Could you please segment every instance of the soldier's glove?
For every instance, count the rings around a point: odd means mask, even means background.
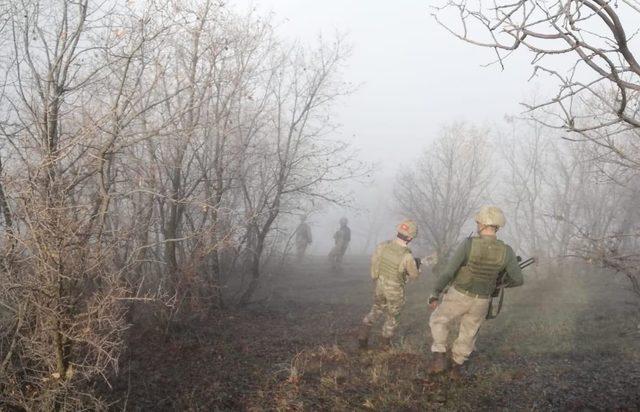
[[[429,301],[429,307],[433,310],[435,310],[437,307],[439,303],[439,300],[437,296],[431,295],[429,298],[428,303]]]
[[[422,263],[422,259],[418,258],[414,258],[417,268],[420,269]]]
[[[433,265],[437,264],[438,260],[437,253],[432,253],[432,254],[421,259],[420,259],[422,264],[427,265]]]

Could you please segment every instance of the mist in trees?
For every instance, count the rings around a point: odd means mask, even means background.
[[[426,147],[420,157],[408,162],[397,178],[394,192],[398,207],[398,212],[417,220],[419,226],[419,239],[437,252],[440,261],[445,258],[458,241],[463,226],[487,198],[487,190],[492,175],[491,152],[489,145],[488,131],[462,123],[456,123],[442,128],[440,135],[431,145]]]
[[[424,143],[389,176],[369,176],[370,168],[350,145],[339,139],[336,103],[355,90],[342,76],[352,50],[344,37],[319,38],[313,45],[281,39],[272,20],[251,8],[243,13],[217,0],[152,0],[143,2],[71,0],[49,1],[22,0],[4,3],[0,12],[0,297],[0,404],[27,410],[105,409],[108,405],[96,395],[95,385],[118,371],[127,328],[142,306],[151,311],[168,335],[182,320],[212,316],[223,310],[252,304],[267,265],[277,259],[285,263],[297,217],[320,211],[328,205],[353,206],[354,234],[363,240],[349,251],[365,255],[382,239],[392,236],[395,219],[405,216],[419,221],[418,249],[437,253],[442,261],[467,232],[474,213],[482,204],[493,203],[504,208],[509,222],[501,233],[521,254],[538,257],[544,265],[562,265],[573,258],[626,276],[633,291],[640,297],[640,145],[640,75],[629,18],[639,14],[635,1],[621,1],[619,7],[603,0],[505,3],[474,9],[466,2],[450,1],[433,11],[437,21],[459,39],[495,52],[497,66],[508,65],[509,54],[522,51],[533,59],[533,76],[554,85],[554,95],[526,101],[524,114],[488,126],[446,119],[437,135],[424,137]],[[350,200],[342,186],[365,176],[364,186],[383,181],[375,195]]]
[[[90,383],[117,370],[125,329],[137,302],[152,302],[169,327],[175,318],[249,302],[258,285],[263,258],[278,239],[277,229],[283,215],[302,212],[319,202],[339,202],[333,184],[360,174],[361,166],[345,143],[332,139],[332,102],[352,89],[339,76],[350,49],[340,38],[318,41],[314,47],[279,40],[270,21],[249,11],[243,15],[216,1],[85,2],[15,2],[3,8],[0,36],[3,48],[0,128],[2,133],[0,203],[3,219],[0,301],[2,305],[2,346],[1,402],[30,409],[70,410],[105,407],[90,391]]]
[[[419,221],[418,249],[428,253],[435,251],[445,260],[452,248],[473,231],[473,216],[482,204],[498,204],[506,213],[507,225],[500,233],[522,256],[534,256],[545,265],[560,267],[576,259],[622,273],[628,277],[632,289],[638,294],[637,262],[638,214],[636,205],[639,194],[637,172],[618,162],[605,161],[600,148],[561,138],[563,134],[531,119],[510,117],[486,130],[459,123],[445,126],[437,139],[397,174],[394,186],[395,198],[392,205],[399,216],[409,216]]]
[[[519,51],[532,57],[532,78],[542,78],[556,88],[549,98],[532,99],[524,104],[528,118],[535,122],[533,137],[524,149],[509,148],[513,175],[510,186],[519,188],[513,202],[518,223],[525,231],[529,249],[543,253],[544,245],[556,256],[575,256],[627,275],[636,294],[640,275],[638,263],[638,224],[634,204],[638,195],[638,154],[640,69],[635,52],[639,42],[631,33],[637,29],[638,4],[633,1],[611,2],[600,0],[569,0],[549,3],[499,2],[490,6],[481,3],[471,6],[464,2],[449,1],[434,9],[433,14],[436,21],[453,35],[473,45],[492,49],[497,58],[493,64],[505,67],[511,54]],[[542,134],[557,136],[556,141],[540,138]]]

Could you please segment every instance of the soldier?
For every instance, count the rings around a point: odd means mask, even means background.
[[[452,376],[457,377],[462,371],[462,366],[475,348],[476,335],[488,312],[490,297],[496,286],[498,274],[505,269],[506,287],[515,287],[523,284],[523,278],[515,253],[510,246],[497,239],[496,233],[506,222],[503,213],[499,208],[491,206],[483,206],[475,217],[479,237],[468,237],[458,248],[442,270],[433,292],[429,299],[429,306],[434,310],[430,317],[429,323],[433,339],[432,348],[433,358],[429,366],[429,372],[434,373],[445,371],[448,367],[448,361],[446,356],[449,328],[453,320],[461,318],[458,336],[452,347],[453,366],[451,370]],[[440,304],[440,295],[449,283],[452,284],[444,295]]]
[[[329,260],[330,260],[332,269],[335,271],[339,270],[341,267],[342,260],[351,239],[351,232],[349,227],[347,226],[348,222],[347,218],[344,217],[339,220],[340,228],[334,233],[334,240],[335,244],[329,254]]]
[[[417,236],[417,226],[415,222],[410,220],[406,220],[398,225],[396,238],[378,245],[371,259],[371,276],[375,283],[374,303],[370,311],[364,318],[358,334],[358,344],[361,349],[365,349],[368,345],[368,338],[372,324],[385,313],[386,319],[382,329],[382,347],[390,347],[392,338],[398,325],[398,320],[405,301],[405,295],[404,291],[407,278],[416,279],[419,275],[419,260],[414,259],[411,250],[406,246]],[[429,263],[434,263],[435,255],[428,258]]]
[[[296,252],[298,260],[302,260],[305,254],[307,248],[312,242],[312,235],[310,226],[306,222],[306,216],[300,216],[300,223],[296,229],[295,234]]]

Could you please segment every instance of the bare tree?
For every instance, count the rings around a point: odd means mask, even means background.
[[[141,181],[143,196],[132,204],[133,209],[145,210],[146,229],[141,236],[142,245],[153,237],[155,246],[143,249],[159,264],[155,265],[164,276],[159,280],[161,285],[176,294],[177,310],[187,303],[186,309],[204,309],[224,306],[222,287],[225,282],[224,255],[237,254],[237,239],[242,244],[242,218],[238,212],[240,163],[246,160],[247,144],[242,138],[243,133],[253,134],[264,110],[269,80],[267,63],[274,52],[273,32],[269,21],[252,15],[238,16],[219,3],[210,1],[196,2],[168,1],[168,7],[156,18],[155,25],[165,28],[162,51],[151,57],[160,77],[157,94],[163,103],[144,115],[144,126],[165,121],[165,127],[159,132],[156,127],[148,131],[154,138],[145,140],[146,151],[131,154],[140,161],[135,167],[141,171],[150,163],[151,169]]]
[[[330,104],[339,96],[349,92],[349,87],[338,79],[339,71],[348,51],[339,39],[332,44],[322,44],[309,55],[299,45],[280,52],[272,62],[272,80],[269,85],[270,106],[263,119],[261,128],[247,140],[251,158],[243,162],[242,189],[247,227],[247,244],[251,279],[240,299],[241,304],[247,303],[257,288],[260,275],[260,263],[270,231],[282,211],[300,209],[300,203],[311,200],[338,202],[341,198],[334,185],[338,182],[355,177],[363,171],[360,164],[355,161],[346,144],[328,139],[326,134],[334,129],[330,121]]]
[[[438,139],[425,150],[414,166],[401,172],[396,181],[395,195],[399,210],[403,215],[417,220],[419,225],[419,239],[434,249],[440,258],[446,256],[459,238],[462,228],[472,214],[480,205],[480,201],[486,199],[492,173],[491,166],[491,152],[486,131],[463,123],[456,123],[443,128]]]
[[[241,283],[242,302],[247,302],[257,287],[265,252],[276,249],[280,241],[280,216],[310,209],[312,204],[342,200],[334,183],[355,176],[361,169],[346,144],[332,139],[331,102],[351,89],[339,79],[340,69],[348,51],[339,40],[310,51],[277,40],[269,20],[250,12],[242,16],[218,1],[152,0],[144,3],[72,1],[46,2],[20,0],[0,9],[0,45],[9,52],[0,59],[0,101],[3,109],[0,113],[0,206],[3,224],[0,260],[0,366],[0,405],[12,408],[68,410],[106,408],[90,387],[116,370],[133,301],[147,301],[150,291],[172,296],[165,320],[177,320],[176,313],[209,313],[226,303],[222,291],[227,282]],[[240,281],[245,267],[251,268],[249,284]]]
[[[575,146],[570,152],[570,158],[565,160],[562,166],[556,170],[571,169],[574,177],[569,185],[570,196],[563,201],[570,204],[562,207],[571,213],[551,215],[556,222],[571,228],[571,236],[566,244],[567,255],[584,259],[589,262],[607,267],[625,275],[629,280],[636,295],[640,297],[640,281],[638,243],[640,239],[640,215],[636,206],[640,193],[635,172],[631,177],[627,168],[619,165],[607,165],[605,174],[600,163],[594,162],[593,155],[588,146]]]
[[[130,254],[131,260],[119,261],[118,257],[128,234],[117,231],[110,216],[114,198],[118,197],[116,160],[121,148],[134,138],[139,109],[146,90],[141,84],[146,68],[139,58],[156,34],[147,31],[145,15],[122,15],[117,5],[106,3],[94,7],[89,1],[49,3],[23,1],[10,6],[9,30],[4,32],[12,47],[8,64],[6,98],[8,111],[2,124],[7,160],[3,182],[5,221],[11,221],[11,230],[7,230],[1,280],[3,288],[0,300],[12,315],[8,320],[10,334],[2,337],[8,351],[2,353],[1,400],[8,405],[28,409],[42,408],[60,410],[104,407],[88,388],[88,383],[116,368],[125,328],[123,300],[131,296],[124,279],[136,255]]]
[[[630,47],[631,39],[627,32],[634,33],[640,13],[640,9],[634,1],[613,2],[606,0],[563,0],[555,2],[529,2],[524,0],[515,2],[479,3],[472,5],[466,2],[449,1],[444,7],[438,8],[434,14],[436,21],[460,39],[476,45],[493,49],[497,57],[497,63],[503,65],[507,57],[516,50],[524,49],[533,54],[534,75],[548,74],[559,83],[558,93],[547,102],[527,105],[532,111],[553,107],[550,114],[562,123],[546,123],[577,133],[586,139],[616,151],[615,136],[631,128],[640,128],[638,97],[640,86],[640,65]],[[562,74],[565,70],[555,69],[552,63],[559,54],[575,58],[566,75]],[[460,21],[457,27],[450,21],[456,18]]]
[[[504,201],[512,222],[507,228],[512,237],[518,240],[519,247],[544,259],[547,264],[561,264],[568,258],[581,258],[595,264],[601,264],[623,273],[631,280],[633,288],[637,293],[637,225],[638,219],[637,208],[632,206],[639,196],[634,175],[624,166],[599,162],[599,154],[593,152],[593,146],[579,145],[558,139],[553,129],[542,129],[549,135],[543,136],[539,124],[521,121],[511,123],[518,130],[517,137],[509,139],[502,137],[504,163],[508,166],[504,169],[506,190]]]
[[[560,142],[556,132],[528,119],[508,118],[508,132],[498,133],[503,178],[500,202],[507,211],[509,223],[504,229],[519,250],[530,256],[535,256],[539,259],[566,256],[569,239],[573,234],[574,228],[566,222],[561,222],[552,218],[557,215],[570,216],[576,207],[572,195],[575,194],[576,174],[585,170],[579,168],[580,164],[565,145]]]
[[[605,0],[562,0],[555,2],[530,2],[522,0],[514,2],[470,3],[450,0],[442,7],[436,8],[434,14],[436,21],[457,37],[472,44],[493,49],[497,58],[496,63],[503,66],[510,54],[518,50],[524,50],[532,54],[533,76],[548,75],[558,86],[556,94],[545,101],[526,103],[526,108],[536,121],[548,127],[570,133],[565,139],[575,142],[587,143],[588,158],[595,166],[589,177],[603,183],[595,193],[601,194],[602,188],[629,199],[636,199],[637,188],[628,182],[636,181],[640,170],[640,151],[637,143],[640,132],[640,65],[633,50],[640,13],[639,4],[632,0],[613,1]],[[571,215],[561,214],[563,224],[573,226],[575,235],[588,247],[581,247],[582,257],[591,261],[597,260],[627,275],[634,285],[638,285],[637,253],[631,249],[621,252],[620,247],[634,245],[638,239],[634,218],[627,216],[620,225],[616,216],[610,214],[586,213],[579,217],[573,216],[580,211],[573,210]],[[616,209],[607,203],[589,203],[591,193],[584,193],[583,197],[575,200],[594,206],[594,210],[605,212]],[[612,249],[597,246],[606,240],[617,245]],[[573,189],[565,186],[558,192],[573,195]],[[580,162],[573,162],[571,168],[578,171],[582,166]],[[568,167],[562,167],[563,177],[570,176]],[[606,210],[600,210],[603,204],[608,204]],[[594,220],[583,221],[586,216]]]

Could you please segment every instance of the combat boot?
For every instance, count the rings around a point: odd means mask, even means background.
[[[359,327],[358,334],[358,338],[357,336],[359,350],[360,349],[367,349],[368,347],[368,340],[371,327],[371,325],[363,324]]]
[[[391,349],[391,337],[383,337],[385,336],[381,337],[381,347],[384,351],[385,350]]]
[[[452,360],[451,364],[452,364],[451,368],[449,370],[449,378],[453,380],[458,380],[462,379],[465,375],[465,364],[459,364]]]
[[[448,364],[448,360],[445,352],[432,352],[432,358],[429,364],[427,369],[428,373],[432,374],[436,374],[441,373],[447,370]]]

